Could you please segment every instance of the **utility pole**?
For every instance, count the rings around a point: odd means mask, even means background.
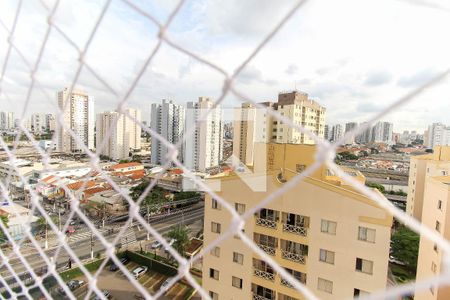
[[[61,212],[59,207],[58,209],[58,217],[59,231],[61,231]]]
[[[93,240],[93,236],[92,231],[91,229],[90,242],[90,247],[91,259],[92,261],[94,257],[93,250],[94,243]]]
[[[46,219],[45,228],[45,249],[48,249],[48,222],[46,218],[45,221]]]
[[[147,203],[147,222],[149,225],[149,216],[150,218],[149,211],[149,206]],[[147,240],[151,239],[150,238],[150,234],[147,230]]]

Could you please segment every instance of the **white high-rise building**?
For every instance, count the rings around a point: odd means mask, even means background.
[[[126,115],[130,115],[138,121],[140,122],[141,118],[141,114],[139,110],[128,108],[126,110],[126,114],[121,114],[114,111],[101,113],[97,115],[96,126],[96,149],[100,154],[116,160],[121,159],[125,159],[129,157],[131,151],[140,149],[140,142],[141,128],[135,121],[126,116]],[[112,131],[107,139],[107,134],[110,129]]]
[[[372,133],[371,142],[393,144],[393,123],[385,122],[378,122],[373,126],[372,131]]]
[[[345,133],[349,132],[357,127],[359,125],[355,122],[350,122],[345,124]],[[355,142],[355,135],[353,135],[346,139],[345,144],[354,144]]]
[[[31,115],[30,120],[28,127],[30,131],[36,134],[40,133],[44,133],[51,130],[52,125],[55,126],[50,122],[54,122],[54,116],[51,114],[39,113],[35,113]]]
[[[182,139],[184,133],[185,117],[185,110],[183,106],[174,104],[171,100],[162,100],[161,104],[152,103],[151,110],[150,128],[156,132],[169,142],[175,144]],[[155,137],[152,137],[151,150],[151,163],[157,165],[162,165],[165,163],[168,150],[166,146],[161,141]],[[179,159],[182,160],[183,156],[183,149],[179,149]]]
[[[331,132],[331,137],[330,141],[335,142],[341,138],[343,134],[343,129],[342,125],[338,124],[337,124],[333,126]]]
[[[199,97],[199,102],[187,102],[186,119],[186,131],[195,130],[192,136],[188,137],[185,142],[184,161],[185,166],[189,169],[194,170],[204,171],[212,167],[218,166],[222,159],[223,155],[223,141],[222,134],[223,130],[222,113],[220,106],[216,106],[210,113],[205,116],[207,110],[212,108],[214,103],[210,98],[204,97]]]
[[[15,127],[14,113],[12,112],[0,112],[0,129],[5,130],[13,129]]]
[[[58,92],[58,104],[59,108],[62,112],[64,126],[57,121],[57,149],[61,152],[78,152],[83,151],[82,143],[90,150],[95,148],[94,143],[94,124],[95,126],[94,102],[93,98],[87,95],[84,91],[74,90],[69,95],[69,88],[64,88],[63,91]],[[69,132],[68,129],[72,130],[79,140],[78,142]]]
[[[439,123],[432,123],[428,128],[428,136],[426,141],[423,142],[425,142],[427,147],[433,149],[437,146],[443,146],[450,145],[450,126],[446,126],[445,124]]]

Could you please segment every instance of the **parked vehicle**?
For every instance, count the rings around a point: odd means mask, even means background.
[[[137,279],[138,278],[145,273],[148,269],[148,267],[146,266],[140,266],[136,268],[132,271],[132,272],[134,276]]]
[[[157,249],[161,248],[162,244],[160,241],[156,241],[152,243],[151,246],[152,249]]]
[[[169,287],[169,285],[171,281],[174,278],[170,277],[166,279],[162,284],[160,288],[165,291],[167,291]]]
[[[110,292],[106,290],[102,290],[103,296],[107,299],[111,299],[112,297],[110,293],[108,293]],[[97,300],[101,300],[102,299],[98,296],[97,296],[93,299]]]

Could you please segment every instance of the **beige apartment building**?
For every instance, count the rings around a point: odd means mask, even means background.
[[[326,166],[321,166],[318,170],[247,220],[244,233],[280,265],[322,299],[346,299],[385,289],[387,283],[388,261],[392,216],[332,173]],[[272,268],[237,237],[231,237],[222,242],[203,258],[203,287],[213,299],[253,299],[257,300],[274,299],[282,300],[305,299]],[[210,183],[216,185],[220,182],[219,195],[228,201],[241,215],[266,197],[284,186],[294,176],[314,163],[315,145],[272,144],[256,144],[253,173],[244,175],[237,173],[213,178]],[[230,227],[231,214],[208,194],[205,200],[204,235],[205,245],[209,245]],[[254,192],[255,188],[247,182],[258,178],[267,185],[264,192]],[[347,173],[363,183],[366,178],[358,171],[346,169]]]
[[[255,143],[265,143],[269,142],[299,144],[315,144],[314,140],[309,136],[302,133],[288,124],[284,124],[276,118],[271,116],[266,110],[257,108],[252,103],[243,103],[241,107],[235,109],[235,117],[233,129],[233,155],[245,164],[250,165],[253,163],[254,147]],[[299,91],[278,93],[278,103],[267,102],[259,103],[269,108],[275,110],[283,116],[291,120],[295,124],[300,125],[322,138],[324,138],[325,128],[325,117],[326,109],[315,101],[310,99],[307,94]]]
[[[410,166],[408,187],[409,187],[407,199],[407,206],[406,210],[408,214],[412,216],[418,220],[422,220],[422,212],[424,205],[424,194],[426,177],[445,176],[450,174],[450,146],[438,146],[434,148],[434,153],[416,156],[412,156],[410,162]]]

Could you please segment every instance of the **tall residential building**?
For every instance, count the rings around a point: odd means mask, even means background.
[[[342,125],[338,124],[337,124],[333,126],[331,130],[331,134],[330,141],[335,142],[341,138],[343,134],[343,129]]]
[[[385,122],[378,122],[373,126],[372,131],[371,142],[378,143],[382,143],[393,144],[393,123]]]
[[[94,124],[95,126],[94,102],[93,98],[83,91],[79,90],[73,90],[71,94],[69,94],[69,88],[64,88],[63,91],[58,92],[58,106],[62,113],[63,119],[63,123],[78,137],[79,141],[76,140],[63,125],[57,122],[57,128],[56,132],[57,136],[57,150],[63,152],[78,152],[83,151],[82,143],[89,149],[94,149]]]
[[[128,108],[126,110],[126,114],[121,114],[115,111],[102,113],[97,115],[96,126],[96,149],[99,154],[103,155],[115,160],[128,158],[130,156],[130,152],[141,148],[140,142],[141,128],[135,121],[125,115],[130,115],[138,121],[141,121],[141,114],[139,110]],[[111,132],[108,138],[107,134],[109,130]]]
[[[243,103],[241,108],[236,108],[234,112],[233,135],[233,154],[237,159],[244,164],[249,165],[253,164],[253,155],[255,143],[269,143],[272,137],[272,119],[265,109],[256,108],[252,103]],[[260,104],[273,108],[273,102],[266,102]]]
[[[210,98],[204,97],[199,97],[199,102],[188,102],[186,113],[186,132],[194,130],[194,133],[185,141],[184,164],[189,170],[195,170],[204,171],[208,169],[219,165],[222,160],[223,154],[223,130],[222,111],[220,106],[217,106],[213,109],[214,102]],[[212,109],[208,114],[206,113],[208,109]]]
[[[428,128],[428,139],[426,142],[426,146],[429,148],[433,148],[436,146],[441,146],[450,145],[450,126],[446,126],[445,124],[439,123],[432,123]]]
[[[287,190],[276,200],[268,204],[247,221],[242,232],[297,280],[303,283],[321,299],[347,299],[385,289],[387,284],[390,235],[392,216],[331,172],[323,164],[319,169],[292,188]],[[274,299],[283,300],[304,298],[289,283],[250,248],[239,239],[238,235],[224,240],[203,257],[203,287],[213,299]],[[262,201],[265,197],[278,190],[300,172],[314,163],[316,147],[312,145],[275,144],[256,144],[253,174],[232,174],[222,177],[215,177],[213,184],[220,180],[221,189],[217,193],[236,209],[237,213],[242,214]],[[208,194],[205,195],[204,244],[209,245],[232,224],[232,215]],[[266,184],[266,192],[254,192],[249,180],[258,177]],[[365,178],[359,171],[345,169],[348,174],[364,184]]]
[[[152,103],[151,110],[150,128],[156,132],[172,144],[178,143],[182,138],[184,133],[185,119],[185,110],[183,106],[174,104],[171,100],[167,100],[163,99],[161,104]],[[165,163],[168,150],[158,138],[152,136],[151,151],[151,163],[157,165],[162,165]],[[182,160],[183,156],[183,148],[179,149],[179,159]]]
[[[14,113],[12,112],[2,112],[4,111],[0,112],[0,128],[1,130],[5,130],[14,129],[15,125]]]
[[[40,133],[44,133],[52,130],[51,127],[55,125],[54,124],[50,124],[55,120],[53,115],[51,114],[39,113],[35,113],[31,115],[30,120],[29,126],[28,126],[30,131],[36,134]]]
[[[329,141],[331,137],[330,133],[330,129],[328,124],[324,126],[324,139],[328,141]]]
[[[435,153],[434,163],[429,165],[430,173],[423,178],[423,198],[422,207],[423,207],[421,219],[422,223],[429,228],[434,230],[444,238],[448,240],[450,237],[450,228],[448,225],[450,221],[450,216],[448,212],[450,208],[450,177],[449,173],[450,161],[450,147],[437,147]],[[425,235],[421,235],[418,258],[416,280],[417,282],[428,279],[431,277],[436,276],[444,270],[445,266],[445,252]],[[447,286],[431,286],[431,288],[415,292],[414,300],[445,300],[450,299],[450,288]],[[447,168],[443,170],[444,163]],[[441,165],[436,162],[441,160]]]
[[[350,122],[345,124],[345,133],[349,132],[354,129],[358,126],[358,123],[354,122]],[[346,139],[345,144],[354,144],[355,142],[355,135],[353,135]]]
[[[361,133],[356,136],[355,139],[357,143],[362,144],[367,144],[371,142],[372,138],[372,129],[373,128],[369,127]],[[361,126],[366,126],[368,122],[364,122],[359,125]]]
[[[301,125],[313,133],[321,138],[324,138],[325,118],[326,109],[317,102],[310,99],[306,93],[296,91],[279,93],[276,105],[276,110],[283,116],[291,120],[296,124]],[[306,144],[315,144],[314,140],[309,135],[302,133],[288,124],[285,124],[277,119],[273,119],[273,128],[272,141],[279,143]]]
[[[428,177],[445,176],[450,174],[450,146],[442,147],[444,146],[438,146],[434,148],[434,153],[416,156],[412,156],[410,160],[409,180],[408,185],[408,191],[406,212],[418,220],[422,220],[423,210],[425,205],[424,200],[425,182]]]

